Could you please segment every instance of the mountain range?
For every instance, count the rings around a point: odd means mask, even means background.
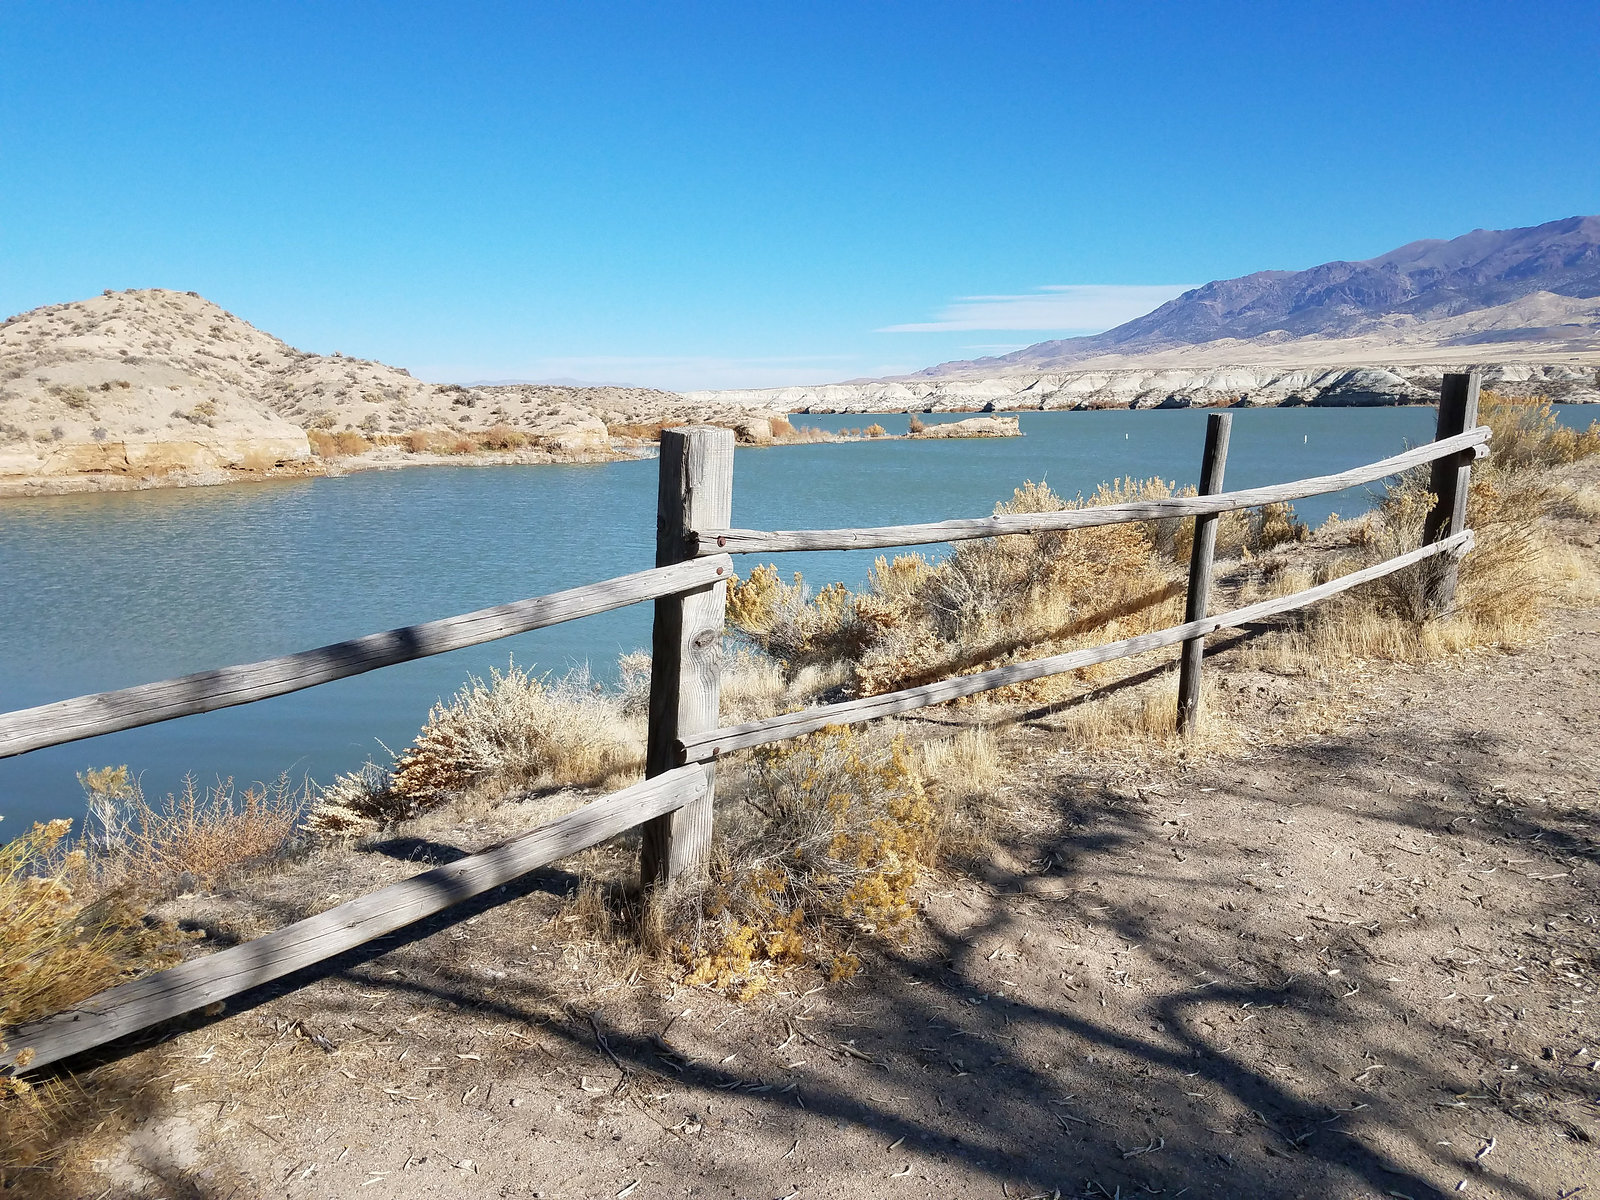
[[[1406,351],[1538,344],[1541,350],[1600,350],[1600,216],[1575,216],[1527,228],[1474,231],[1456,238],[1419,240],[1368,260],[1327,262],[1301,271],[1268,270],[1204,284],[1133,320],[1100,334],[1041,342],[1002,356],[940,364],[905,378],[990,375],[1078,366],[1098,360],[1182,359],[1204,349],[1222,350],[1237,364],[1264,353],[1276,362],[1295,355],[1326,356],[1332,340],[1369,354],[1384,345]]]

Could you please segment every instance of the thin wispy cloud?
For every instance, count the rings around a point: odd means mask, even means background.
[[[892,325],[876,331],[892,333],[934,333],[981,330],[1089,333],[1108,329],[1146,313],[1195,286],[1185,285],[1049,285],[1021,295],[983,295],[963,297],[945,307],[936,320]]]

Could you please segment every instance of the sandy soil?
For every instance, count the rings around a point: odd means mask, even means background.
[[[980,873],[951,875],[929,890],[925,920],[905,946],[870,952],[857,980],[821,990],[803,974],[751,1007],[596,964],[560,900],[609,851],[533,876],[518,888],[296,979],[302,990],[266,993],[78,1079],[103,1102],[83,1105],[87,1173],[105,1197],[777,1197],[976,1196],[1571,1197],[1600,1183],[1600,1031],[1594,1020],[1600,873],[1593,732],[1600,722],[1600,609],[1560,616],[1537,649],[1420,670],[1351,676],[1359,713],[1340,735],[1197,765],[1077,764],[1060,756],[1046,715],[1012,731],[1021,764],[1000,796],[1017,830]],[[493,841],[503,820],[537,820],[536,807],[308,863],[230,894],[186,900],[191,920],[223,944]],[[1248,687],[1229,702],[1258,709],[1292,702]]]

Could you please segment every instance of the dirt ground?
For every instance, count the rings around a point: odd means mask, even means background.
[[[556,869],[299,978],[76,1078],[100,1100],[83,1104],[81,1195],[106,1197],[732,1197],[761,1200],[843,1197],[1573,1197],[1600,1186],[1600,1033],[1594,1018],[1600,852],[1600,609],[1561,615],[1534,650],[1349,679],[1359,707],[1340,735],[1193,764],[1085,768],[1056,751],[1047,714],[1010,731],[1018,764],[999,797],[1017,831],[980,871],[948,874],[928,892],[925,918],[904,946],[867,950],[856,980],[822,989],[807,975],[748,1006],[634,973],[607,984],[561,907],[578,876]],[[471,825],[347,857],[313,859],[292,876],[188,903],[190,918],[222,944],[304,914],[308,879],[318,908],[494,840],[486,824]],[[19,1195],[59,1186],[40,1175],[17,1180]],[[1244,692],[1223,703],[1285,703]]]

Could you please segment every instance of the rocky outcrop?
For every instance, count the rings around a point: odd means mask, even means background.
[[[1513,395],[1541,394],[1566,403],[1600,402],[1600,365],[1507,363],[1446,363],[1360,367],[1227,366],[1200,368],[1132,368],[1015,374],[992,378],[879,381],[811,387],[684,394],[687,401],[774,407],[797,413],[847,413],[1059,410],[1063,409],[1208,407],[1229,405],[1350,407],[1431,402],[1437,398],[1444,373],[1474,366],[1482,371],[1486,386]]]
[[[0,323],[0,494],[215,481],[241,475],[399,465],[409,462],[462,461],[463,448],[479,461],[597,461],[640,452],[660,426],[706,420],[734,427],[743,441],[764,445],[788,429],[781,413],[732,403],[686,404],[677,394],[651,389],[520,384],[470,387],[430,383],[381,362],[301,352],[193,293],[147,288],[37,309]]]
[[[909,436],[913,438],[930,439],[1012,437],[1021,436],[1020,421],[1015,417],[979,417],[964,420],[931,424],[913,430]]]

